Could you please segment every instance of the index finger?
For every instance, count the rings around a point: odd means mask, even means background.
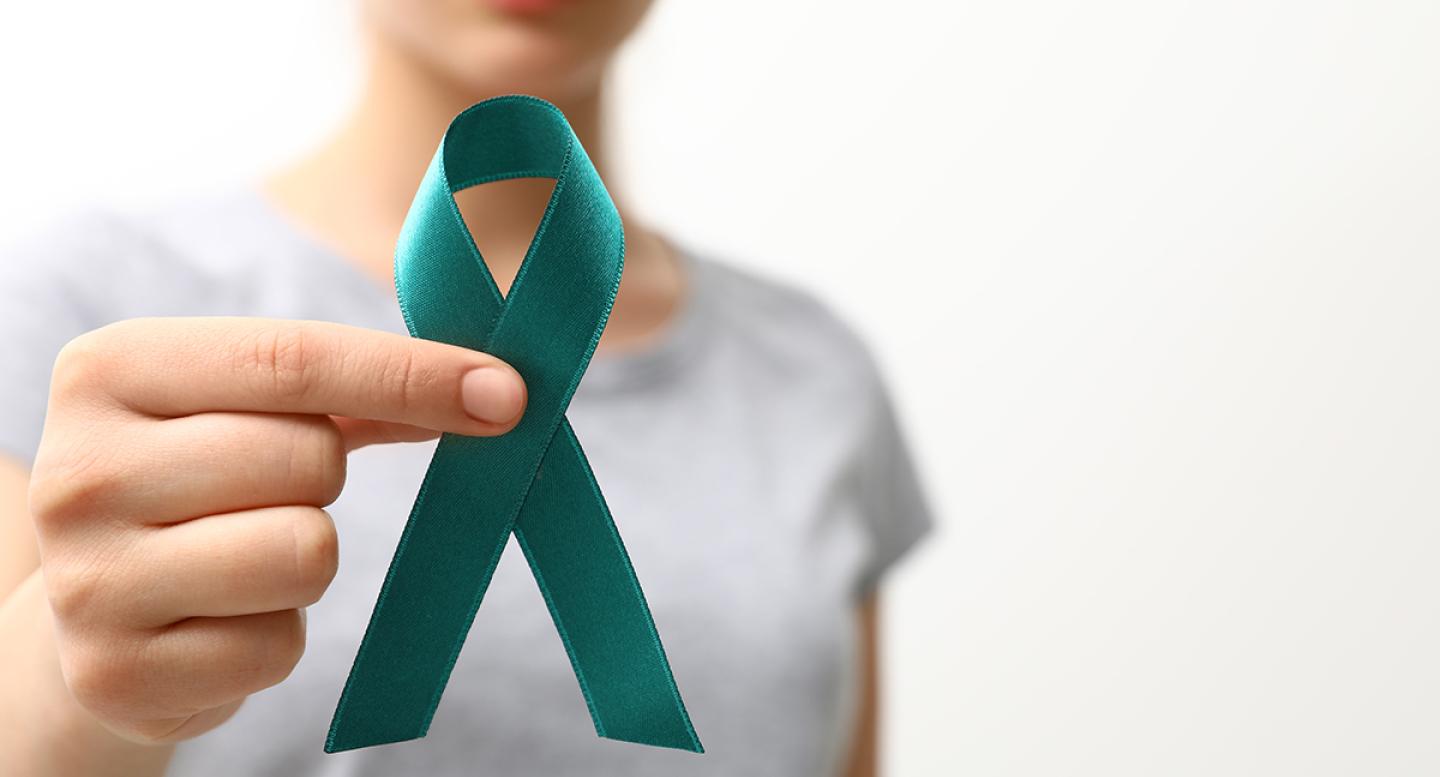
[[[338,415],[405,424],[466,435],[495,435],[509,430],[520,417],[525,401],[524,383],[512,367],[490,355],[455,346],[390,333],[325,322],[213,317],[136,319],[107,326],[71,342],[57,362],[55,385],[64,385],[67,369],[100,378],[82,381],[88,390],[101,392],[136,412],[165,417],[176,417],[216,411],[280,412]]]

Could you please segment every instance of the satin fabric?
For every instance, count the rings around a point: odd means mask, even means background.
[[[533,572],[567,652],[599,736],[702,753],[629,558],[577,438],[563,415],[604,329],[620,281],[624,250],[622,223],[593,165],[559,109],[537,97],[507,96],[481,102],[455,117],[420,185],[397,244],[394,280],[411,335],[492,353],[514,366],[526,381],[529,406],[515,430],[496,438],[443,435],[426,473],[333,718],[325,750],[333,752],[424,737],[501,553],[513,531]],[[488,182],[523,177],[552,177],[556,182],[542,221],[507,297],[502,297],[460,215],[453,193]]]

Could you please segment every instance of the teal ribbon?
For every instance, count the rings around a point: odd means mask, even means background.
[[[561,112],[543,99],[509,95],[479,103],[455,117],[420,185],[397,244],[395,278],[402,310],[411,335],[491,353],[513,365],[527,382],[528,408],[515,430],[496,438],[443,435],[419,491],[334,716],[325,749],[333,752],[424,737],[508,536],[516,534],[569,656],[598,735],[613,739],[703,752],[671,674],[656,628],[616,527],[565,413],[605,326],[619,284],[624,253],[622,223],[597,173]],[[453,193],[485,182],[528,177],[554,178],[553,194],[508,296],[501,296],[463,221]]]

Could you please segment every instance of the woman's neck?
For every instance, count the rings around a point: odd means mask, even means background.
[[[378,45],[372,49],[372,66],[360,102],[332,138],[315,151],[265,183],[266,194],[303,227],[376,279],[389,283],[394,245],[416,188],[450,120],[468,105],[507,90],[462,88],[394,49]],[[670,250],[662,240],[630,219],[623,204],[619,202],[627,233],[626,270],[603,345],[623,348],[642,343],[661,329],[681,297],[683,278]],[[554,184],[547,179],[523,179],[476,186],[456,196],[464,217],[502,291],[509,287],[544,210]],[[562,94],[542,94],[564,112],[603,177],[606,173],[602,127],[601,77],[597,74],[585,84]]]

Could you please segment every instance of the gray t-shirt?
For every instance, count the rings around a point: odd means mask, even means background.
[[[288,680],[250,698],[230,722],[179,747],[170,774],[212,777],[227,775],[627,775],[832,775],[845,754],[858,698],[857,604],[931,524],[878,373],[858,340],[816,301],[792,290],[686,253],[690,294],[660,343],[639,353],[597,355],[567,412],[618,523],[706,753],[700,755],[599,739],[543,600],[513,539],[496,571],[426,739],[326,756],[322,751],[327,726],[434,443],[372,447],[353,454],[344,495],[330,508],[340,533],[341,569],[325,599],[309,609],[308,651]],[[2,255],[6,277],[0,292],[0,450],[29,461],[38,442],[53,356],[67,340],[104,323],[137,316],[238,315],[327,320],[401,333],[405,330],[393,292],[297,230],[257,192],[247,190],[139,212],[79,215]]]

